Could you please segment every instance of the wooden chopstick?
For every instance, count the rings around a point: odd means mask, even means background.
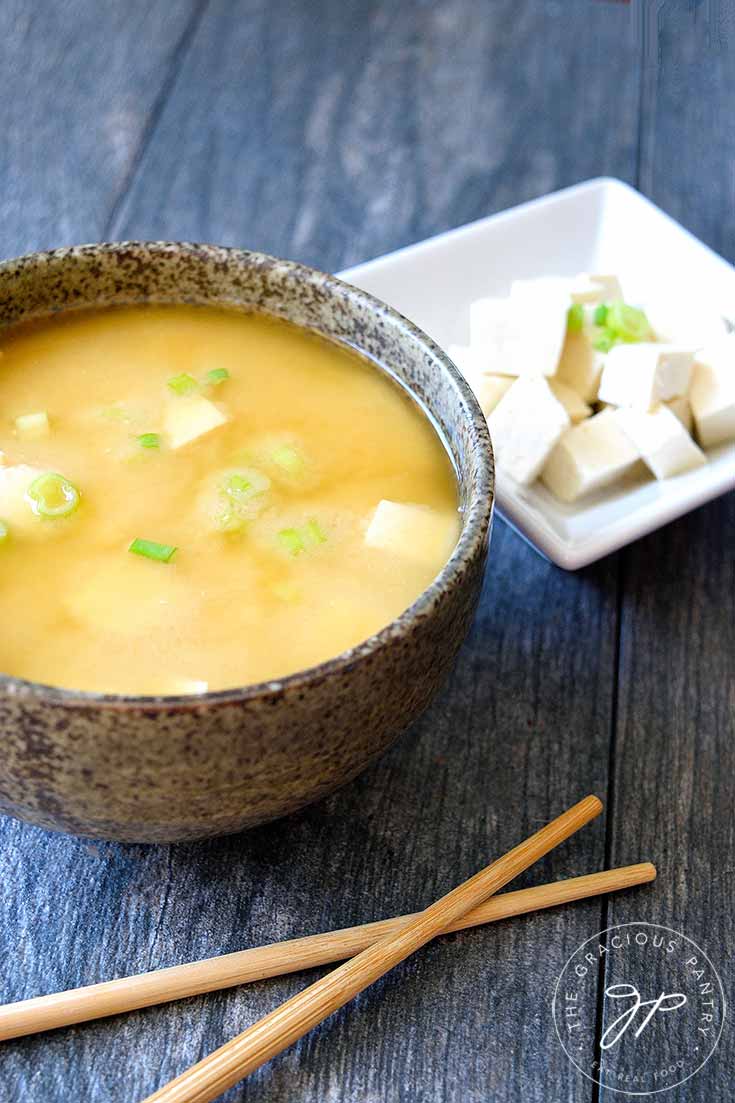
[[[209,1103],[226,1090],[297,1040],[364,989],[491,895],[598,814],[603,806],[597,797],[588,796],[503,856],[448,893],[397,930],[388,934],[296,995],[150,1096],[145,1103]]]
[[[340,961],[353,956],[386,935],[397,930],[419,913],[413,913],[366,924],[239,951],[203,960],[16,1002],[0,1007],[0,1041],[87,1021]],[[624,889],[655,880],[656,868],[648,862],[568,879],[494,896],[447,927],[442,933],[448,933]]]

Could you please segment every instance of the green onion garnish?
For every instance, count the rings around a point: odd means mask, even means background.
[[[127,422],[131,422],[133,419],[131,412],[123,405],[117,404],[102,408],[98,412],[100,417],[115,421]]]
[[[9,536],[9,531],[8,527],[4,522],[0,521],[0,545],[4,543],[8,540]]]
[[[288,474],[293,475],[297,474],[304,468],[304,459],[298,450],[291,445],[284,444],[273,451],[271,458],[273,463]]]
[[[159,449],[161,445],[161,439],[159,434],[150,432],[139,435],[136,439],[139,445],[145,449]]]
[[[594,348],[599,351],[608,352],[617,343],[615,334],[603,327],[592,342]]]
[[[567,314],[567,328],[569,332],[580,332],[584,324],[584,306],[580,303],[574,303],[569,308]]]
[[[284,549],[294,556],[303,551],[308,547],[312,547],[326,542],[327,538],[317,521],[312,519],[299,529],[293,527],[281,530],[277,535],[280,543]]]
[[[648,340],[651,335],[651,328],[645,312],[639,309],[620,301],[615,301],[608,306],[605,324],[622,342],[638,342]]]
[[[133,540],[128,549],[132,553],[158,562],[167,563],[169,562],[177,550],[176,546],[167,545],[144,539],[137,538]]]
[[[308,521],[303,530],[305,540],[308,544],[317,545],[326,542],[327,538],[317,521],[312,519]]]
[[[199,389],[199,385],[196,380],[190,375],[186,373],[182,373],[169,379],[167,382],[168,387],[176,394],[180,396],[185,396]]]
[[[36,478],[27,489],[26,494],[35,513],[43,518],[54,519],[66,517],[72,514],[78,507],[80,500],[80,493],[71,483],[60,475],[55,473],[46,473]]]
[[[608,305],[603,303],[596,307],[593,318],[596,325],[601,327],[606,325],[608,310]]]
[[[224,490],[227,495],[231,497],[238,498],[246,494],[254,490],[252,482],[244,476],[237,474],[231,474],[226,480],[224,486]]]
[[[204,380],[205,384],[216,386],[222,383],[230,378],[230,374],[228,370],[224,368],[216,368],[207,372]]]
[[[301,534],[297,528],[286,528],[278,532],[278,539],[281,545],[292,555],[297,555],[306,548]]]

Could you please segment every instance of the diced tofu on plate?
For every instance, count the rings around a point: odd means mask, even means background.
[[[568,281],[554,280],[516,281],[507,300],[490,298],[476,300],[470,304],[470,347],[479,350],[481,370],[491,373],[514,376],[529,374],[555,375],[562,351],[567,327],[567,314],[571,301],[568,289]]]
[[[547,379],[541,376],[522,376],[515,381],[488,417],[488,424],[498,466],[508,473],[521,485],[528,485],[537,477],[558,440],[570,425],[570,418],[564,406],[554,394]]]
[[[572,503],[592,491],[611,485],[630,472],[639,460],[639,452],[619,425],[618,410],[605,410],[569,429],[556,444],[542,472],[542,481],[559,500]]]
[[[660,344],[653,342],[615,345],[607,355],[602,372],[598,394],[599,400],[617,406],[631,406],[644,411],[650,410],[659,403],[688,393],[694,358],[693,351],[677,346]]]
[[[690,400],[687,396],[680,396],[676,398],[668,400],[664,403],[679,420],[689,434],[691,435],[693,431],[693,417]]]
[[[647,412],[631,408],[622,408],[617,411],[619,425],[639,452],[644,461],[655,477],[660,480],[702,465],[707,461],[705,455],[692,439],[674,412],[662,403],[653,410]]]
[[[565,408],[573,424],[583,420],[591,415],[592,409],[571,386],[561,381],[552,378],[549,382],[552,392]]]
[[[595,304],[612,302],[623,298],[622,289],[617,276],[609,274],[587,273],[581,273],[571,282],[571,296],[574,303],[589,304]]]
[[[697,354],[689,396],[699,441],[703,447],[712,447],[735,438],[735,334],[729,336],[701,350]]]
[[[568,332],[565,341],[557,372],[556,379],[572,388],[587,403],[593,402],[597,399],[600,379],[604,362],[604,355],[593,347],[589,333],[584,329],[579,332]]]

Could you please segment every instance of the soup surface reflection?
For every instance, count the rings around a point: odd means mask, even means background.
[[[70,313],[6,330],[0,339],[0,672],[59,686],[114,693],[169,694],[221,689],[286,675],[337,655],[387,624],[420,595],[450,556],[460,529],[455,478],[445,448],[429,422],[400,388],[359,356],[288,324],[232,311],[180,306],[139,306]]]

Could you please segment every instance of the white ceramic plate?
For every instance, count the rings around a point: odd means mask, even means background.
[[[690,325],[698,333],[700,308],[709,315],[735,316],[735,269],[628,185],[613,179],[592,180],[473,223],[342,272],[340,277],[376,295],[419,325],[443,347],[468,343],[469,302],[485,295],[507,295],[512,279],[556,274],[572,276],[581,271],[612,272],[620,276],[626,300],[648,307],[653,303],[672,303],[674,314],[691,311]],[[571,507],[558,501],[539,483],[522,488],[504,473],[498,474],[497,503],[499,512],[540,552],[569,571],[585,566],[735,487],[735,442],[708,451],[707,465],[665,481],[642,480],[605,491]]]

